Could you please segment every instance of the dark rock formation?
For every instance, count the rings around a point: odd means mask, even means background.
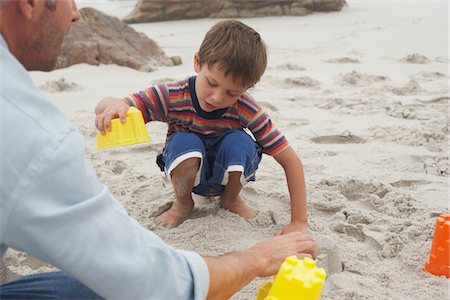
[[[131,23],[161,21],[172,20],[189,19],[213,17],[222,18],[238,18],[287,15],[296,16],[301,16],[309,14],[315,11],[339,11],[346,2],[343,0],[224,0],[139,0],[138,4],[128,16],[124,18],[124,22]]]
[[[148,38],[145,34],[137,32],[127,24],[114,17],[109,16],[99,11],[92,8],[87,7],[80,9],[81,19],[73,24],[64,42],[62,51],[58,59],[57,68],[63,68],[74,64],[83,63],[87,63],[92,65],[107,64],[116,64],[121,66],[125,66],[144,71],[152,71],[155,66],[168,65],[173,65],[172,61],[159,47],[154,41]]]

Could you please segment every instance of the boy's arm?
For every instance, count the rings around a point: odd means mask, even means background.
[[[306,193],[304,174],[303,167],[300,159],[291,147],[290,147],[273,158],[282,166],[285,172],[289,192],[291,201],[291,224],[286,225],[277,232],[277,235],[295,231],[307,231],[307,216]]]

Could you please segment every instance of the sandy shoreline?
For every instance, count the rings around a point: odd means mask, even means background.
[[[448,54],[448,4],[443,2],[425,3],[382,3],[364,2],[344,7],[343,12],[316,14],[305,17],[278,17],[247,19],[243,21],[258,30],[269,47],[269,66],[261,82],[250,92],[267,111],[302,159],[306,174],[310,229],[320,249],[319,264],[329,271],[322,299],[438,299],[448,295],[448,280],[431,276],[421,271],[429,254],[436,216],[449,211],[448,182],[449,93]],[[94,106],[104,96],[123,96],[161,80],[182,78],[193,73],[193,55],[208,28],[218,20],[204,19],[132,25],[136,30],[145,33],[157,42],[169,56],[180,55],[184,64],[173,67],[162,67],[150,74],[112,65],[93,66],[77,65],[48,73],[32,72],[31,76],[38,87],[67,115],[86,138],[86,152],[99,176],[138,221],[155,232],[170,245],[208,255],[213,255],[245,248],[271,235],[290,219],[289,199],[282,170],[271,157],[265,156],[257,173],[257,181],[244,189],[244,198],[260,211],[256,218],[246,221],[220,208],[217,201],[197,197],[195,210],[190,218],[180,226],[172,230],[156,227],[153,217],[168,205],[171,198],[171,187],[154,163],[157,152],[164,143],[166,126],[157,122],[148,125],[152,143],[103,151],[95,150]],[[52,268],[23,254],[9,251],[1,263],[9,278]],[[259,285],[268,279],[256,279],[232,299],[254,299]]]

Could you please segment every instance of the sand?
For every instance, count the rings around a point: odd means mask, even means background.
[[[269,66],[261,81],[250,92],[262,104],[303,161],[307,181],[309,226],[319,249],[318,265],[327,269],[328,276],[321,299],[443,299],[448,297],[448,279],[432,276],[422,271],[429,254],[436,217],[448,211],[448,139],[449,135],[448,2],[398,2],[394,3],[351,1],[340,13],[318,13],[304,17],[274,17],[242,20],[258,30],[269,47]],[[169,56],[179,55],[184,63],[179,66],[158,68],[156,72],[146,73],[112,65],[90,66],[81,64],[48,73],[31,72],[34,82],[77,126],[86,139],[86,154],[102,180],[142,225],[152,230],[173,246],[207,255],[215,255],[246,248],[275,233],[278,228],[290,221],[290,203],[282,168],[270,157],[264,156],[257,174],[257,181],[244,187],[243,196],[260,211],[255,219],[245,220],[219,207],[217,199],[195,198],[196,206],[191,216],[180,226],[171,230],[155,226],[154,217],[168,206],[173,198],[171,185],[164,177],[155,164],[156,153],[164,144],[166,125],[153,122],[147,126],[153,142],[145,144],[100,151],[95,149],[94,106],[105,96],[123,96],[160,81],[183,78],[193,73],[193,56],[206,32],[217,20],[203,19],[132,25],[136,29],[154,39]],[[21,253],[9,251],[3,260],[3,279],[46,270],[54,268]],[[232,299],[254,299],[259,286],[268,279],[256,279],[235,295]],[[123,11],[108,7],[109,11],[124,16]]]

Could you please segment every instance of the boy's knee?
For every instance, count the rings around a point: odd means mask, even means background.
[[[184,178],[189,179],[194,178],[197,174],[198,170],[200,169],[201,159],[196,157],[192,157],[184,160],[180,162],[171,170],[170,171],[170,177],[173,178]]]
[[[184,160],[177,165],[174,170],[178,170],[182,169],[184,171],[193,170],[198,171],[198,170],[200,166],[201,159],[197,157],[191,157]]]

